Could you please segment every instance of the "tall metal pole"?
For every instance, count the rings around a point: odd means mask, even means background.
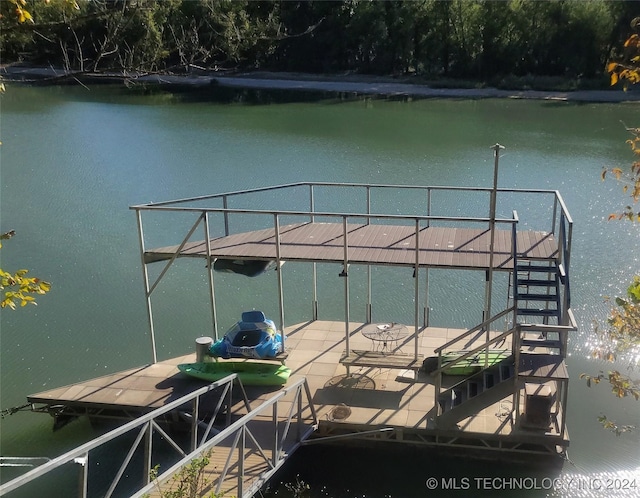
[[[157,353],[156,349],[154,325],[151,304],[151,295],[147,265],[144,256],[145,252],[144,235],[143,231],[141,210],[136,209],[137,222],[141,259],[145,292],[147,316],[150,329],[150,337],[152,358],[153,364],[157,363]]]
[[[274,224],[276,248],[276,267],[278,287],[279,314],[281,341],[281,353],[285,353],[285,336],[284,332],[285,328],[284,302],[282,268],[280,239],[280,228],[279,215],[274,212]]]
[[[211,242],[209,224],[209,212],[204,212],[204,232],[206,244],[207,254],[208,281],[211,312],[214,340],[218,340],[218,336],[217,315],[215,293],[213,259],[211,256]]]
[[[491,316],[492,280],[493,282],[494,253],[495,231],[496,205],[497,188],[499,165],[499,152],[506,147],[496,143],[492,148],[494,152],[494,164],[493,187],[491,191],[490,202],[490,235],[489,258],[489,266],[486,276],[486,278],[484,321],[488,320]],[[486,330],[487,342],[489,339],[489,325]]]

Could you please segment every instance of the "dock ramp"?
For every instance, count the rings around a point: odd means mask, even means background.
[[[30,483],[63,466],[77,466],[79,471],[79,491],[77,496],[84,498],[98,494],[105,497],[118,496],[160,496],[176,487],[196,465],[200,476],[198,492],[202,495],[213,493],[246,498],[253,496],[317,428],[318,422],[306,377],[292,378],[286,386],[267,397],[250,402],[235,373],[227,377],[192,392],[72,450],[0,486],[0,497],[20,488],[28,490]],[[134,440],[129,449],[121,453],[122,463],[118,469],[105,469],[105,464],[97,467],[102,475],[107,470],[114,470],[107,489],[96,490],[96,485],[90,485],[90,478],[97,472],[91,452],[119,438]],[[172,436],[161,422],[169,412],[181,413],[187,420],[186,424],[190,429],[186,451],[183,438]],[[203,396],[209,395],[214,391],[220,396],[214,413],[208,418],[201,418],[200,401]],[[161,438],[164,447],[171,446],[175,463],[157,466],[157,449]],[[240,405],[244,407],[244,413],[239,413],[232,398],[233,386],[239,387],[243,395]],[[166,462],[168,457],[166,448],[161,459]],[[142,461],[134,455],[144,454]],[[105,476],[101,475],[99,480],[104,482]]]

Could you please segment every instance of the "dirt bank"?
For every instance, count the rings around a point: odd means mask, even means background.
[[[355,75],[315,75],[295,73],[281,73],[263,72],[239,73],[206,72],[189,75],[161,74],[141,75],[106,74],[72,74],[56,68],[35,68],[19,66],[0,67],[0,74],[5,80],[26,83],[43,83],[56,84],[62,82],[123,81],[170,85],[175,84],[201,86],[213,84],[230,87],[265,89],[307,90],[388,96],[411,96],[429,98],[454,98],[467,99],[490,98],[535,99],[560,101],[613,103],[620,102],[640,102],[640,89],[633,88],[626,92],[620,89],[593,91],[568,91],[504,90],[492,88],[435,88],[428,85],[398,82],[388,77],[378,77]]]

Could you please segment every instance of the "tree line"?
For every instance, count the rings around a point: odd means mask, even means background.
[[[604,78],[604,66],[628,35],[630,21],[638,14],[636,1],[580,0],[507,0],[323,1],[175,0],[28,0],[0,1],[0,49],[3,63],[20,62],[59,67],[82,72],[127,71],[147,72],[186,71],[194,68],[291,71],[315,73],[351,73],[386,75],[417,75],[429,78],[467,79],[492,83],[508,77],[556,77],[574,79]]]

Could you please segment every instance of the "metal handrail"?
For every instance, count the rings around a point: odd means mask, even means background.
[[[364,219],[373,218],[395,220],[447,221],[458,222],[468,222],[487,223],[491,220],[486,217],[437,216],[437,215],[411,215],[372,213],[354,213],[319,211],[269,210],[234,208],[213,208],[191,207],[169,207],[165,206],[155,207],[138,207],[131,208],[139,211],[150,210],[189,213],[198,213],[202,215],[206,213],[251,214],[260,214],[274,216],[294,216],[309,217],[310,213],[315,217],[339,217],[360,218]],[[496,218],[495,223],[514,223],[514,218]]]
[[[440,353],[446,349],[450,347],[457,342],[467,337],[473,333],[481,330],[485,330],[491,323],[497,320],[514,311],[514,306],[506,309],[501,312],[478,325],[468,330],[467,331],[434,350],[435,353]]]
[[[514,332],[514,327],[488,341],[483,344],[465,352],[464,354],[454,359],[450,362],[445,365],[441,365],[441,354],[439,354],[439,365],[438,369],[431,373],[433,374],[431,375],[440,374],[462,361],[463,361],[479,352],[483,351],[495,343],[501,342]]]
[[[237,379],[237,374],[233,374],[182,397],[88,442],[0,486],[0,497],[68,463],[76,463],[81,465],[81,484],[80,497],[87,498],[88,459],[89,452],[117,438],[139,428],[137,436],[108,490],[106,496],[111,496],[141,440],[153,430],[158,430],[165,439],[184,456],[181,460],[158,477],[159,482],[169,478],[192,460],[238,431],[251,434],[246,425],[267,409],[274,406],[290,392],[295,391],[295,398],[285,419],[278,418],[274,409],[274,433],[277,439],[272,446],[277,449],[269,476],[283,463],[286,456],[291,454],[317,427],[318,421],[310,390],[306,378],[300,378],[230,425],[207,440],[212,428],[211,422],[199,443],[192,437],[192,445],[190,454],[183,452],[157,424],[155,419],[192,401],[198,400],[201,396],[221,387],[228,387],[227,394],[231,395],[231,387]],[[144,471],[145,481],[149,484],[132,496],[141,496],[154,489],[157,483],[149,483],[151,472],[150,443],[148,442],[146,463]],[[294,416],[298,419],[298,431],[295,448],[283,448]],[[305,433],[301,432],[302,412],[306,409],[310,409],[312,422]],[[192,429],[197,431],[198,417],[196,412],[192,417]],[[278,434],[278,423],[285,421],[285,429]],[[306,394],[307,404],[302,404],[302,391]],[[225,469],[219,484],[227,477],[228,469]],[[239,490],[243,489],[243,484],[239,481]],[[245,476],[238,476],[239,480]]]
[[[448,369],[474,355],[489,348],[492,344],[500,342],[512,335],[512,351],[514,355],[515,376],[518,376],[521,332],[559,333],[565,351],[567,340],[568,332],[577,330],[577,325],[571,309],[567,309],[568,325],[532,324],[524,324],[516,323],[511,329],[472,349],[443,366],[442,361],[442,351],[470,334],[484,329],[491,322],[515,310],[513,307],[504,311],[445,344],[434,350],[438,355],[437,369],[430,373],[435,379],[435,390],[434,407],[436,414],[440,415],[439,401],[442,391],[442,374]],[[466,379],[447,389],[450,390],[466,381]]]
[[[131,206],[130,209],[135,210],[139,221],[139,233],[147,300],[147,312],[151,327],[153,361],[156,362],[152,312],[149,297],[164,274],[179,255],[181,246],[185,244],[200,220],[205,219],[205,233],[209,234],[210,214],[222,216],[224,236],[230,235],[229,219],[233,215],[251,215],[266,216],[275,222],[260,222],[260,227],[274,230],[276,239],[280,237],[281,221],[285,218],[304,217],[303,223],[313,222],[320,218],[336,219],[345,226],[347,222],[369,224],[373,221],[399,221],[407,226],[411,223],[418,227],[429,227],[435,222],[461,224],[494,224],[511,225],[513,258],[518,257],[515,253],[516,226],[519,222],[518,214],[514,211],[511,218],[478,217],[472,216],[444,216],[432,214],[432,193],[438,191],[493,193],[494,189],[481,187],[429,186],[351,183],[311,182],[293,183],[183,199]],[[141,220],[142,211],[157,211],[195,214],[198,219],[176,250],[172,252],[161,275],[150,286],[146,265],[153,261],[145,259],[145,246]],[[426,205],[422,207],[427,214],[388,214],[371,212],[371,198],[373,189],[391,189],[421,191],[426,194]],[[233,197],[293,188],[306,188],[307,203],[302,210],[290,209],[262,209],[229,207],[229,200]],[[366,204],[362,210],[358,209],[354,212],[316,211],[317,192],[318,188],[362,188]],[[515,193],[551,195],[554,199],[554,217],[552,231],[556,228],[555,218],[559,208],[560,214],[570,221],[563,201],[558,191],[554,190],[495,188],[496,193]],[[209,283],[213,322],[213,336],[218,337],[213,286],[212,266],[209,261]],[[340,275],[347,277],[349,246],[347,231],[343,229],[343,270]],[[222,207],[186,206],[188,202],[200,202],[209,200],[221,201]],[[416,235],[416,259],[413,265],[417,276],[420,267],[418,239]],[[280,303],[280,329],[284,331],[284,312],[281,298]],[[278,271],[278,295],[282,296],[282,279]],[[281,266],[280,256],[276,255],[277,269]],[[418,313],[416,309],[415,317],[417,338]],[[416,308],[418,304],[418,287],[416,283]],[[314,296],[316,279],[314,262]],[[206,236],[207,245],[211,235]],[[314,309],[318,308],[314,298]],[[485,316],[491,315],[488,309]],[[366,317],[370,320],[370,311]]]
[[[464,191],[491,192],[492,188],[486,187],[444,186],[429,186],[398,184],[341,183],[338,182],[296,182],[292,183],[241,190],[172,200],[142,204],[131,206],[131,209],[146,208],[155,208],[169,205],[220,199],[234,197],[277,190],[305,187],[345,188],[386,189],[420,190],[431,191]],[[497,192],[524,193],[547,194],[554,195],[559,201],[563,210],[567,212],[561,197],[557,190],[547,189],[529,189],[507,188],[498,188]]]
[[[87,497],[87,485],[86,481],[88,470],[88,462],[89,452],[135,429],[141,428],[139,437],[136,442],[135,447],[145,433],[150,434],[152,428],[158,428],[155,419],[171,411],[178,409],[186,403],[195,400],[217,388],[224,387],[228,388],[227,392],[230,397],[232,384],[237,379],[237,374],[232,374],[224,378],[205,386],[144,415],[86,443],[79,446],[72,450],[67,452],[0,486],[0,497],[68,463],[81,463],[82,480],[84,484],[81,493],[82,498]],[[196,430],[197,414],[194,414],[193,419],[192,430]],[[150,475],[150,460],[149,465],[145,472],[145,478]],[[111,489],[115,487],[120,476],[116,476],[116,481],[112,482]],[[146,449],[150,450],[150,440]]]
[[[239,471],[237,484],[239,497],[252,496],[284,462],[317,428],[318,420],[309,386],[305,378],[300,378],[280,391],[234,423],[201,445],[194,451],[175,464],[158,477],[157,482],[149,484],[132,495],[132,498],[139,498],[159,487],[171,477],[188,464],[223,441],[233,437],[233,443],[229,449],[227,462],[215,486],[214,493],[219,494],[225,479],[228,477],[232,453],[239,449],[240,459],[237,464],[238,469],[244,469],[245,447],[247,435],[256,447],[257,453],[262,456],[269,469],[259,480],[245,489],[244,477],[243,473]],[[273,454],[270,460],[260,445],[249,429],[247,424],[271,408],[272,409],[273,435],[272,446]],[[278,432],[277,404],[291,392],[295,393],[282,433]],[[297,430],[294,447],[285,448],[284,443],[289,433],[294,414],[297,418]],[[302,432],[302,413],[305,409],[302,402],[303,390],[307,400],[307,407],[311,413],[311,422],[306,431]]]

